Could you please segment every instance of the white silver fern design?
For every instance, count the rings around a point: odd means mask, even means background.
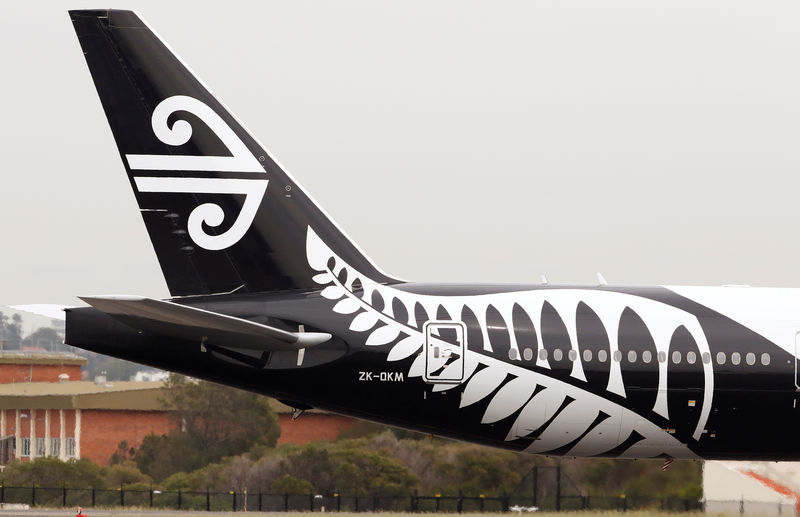
[[[530,439],[531,443],[525,450],[532,453],[557,452],[566,455],[596,455],[609,452],[636,435],[620,456],[656,456],[664,454],[677,458],[696,458],[695,454],[673,436],[633,411],[577,386],[521,366],[522,355],[512,331],[510,339],[515,359],[503,360],[470,349],[463,356],[463,384],[435,383],[431,390],[438,392],[463,387],[459,407],[469,406],[491,397],[481,420],[482,424],[493,424],[517,414],[505,440]],[[422,377],[425,365],[423,324],[440,310],[458,316],[466,305],[478,319],[483,337],[483,352],[492,353],[485,314],[490,304],[498,309],[505,321],[510,321],[514,304],[521,304],[530,315],[540,314],[546,296],[537,291],[469,296],[436,296],[411,293],[375,282],[354,269],[337,256],[310,227],[307,233],[307,257],[310,267],[317,272],[313,281],[324,287],[320,294],[334,303],[332,311],[351,318],[349,330],[364,334],[365,346],[391,346],[386,359],[392,363],[416,355],[409,368],[408,377]],[[576,348],[575,309],[580,300],[602,308],[598,316],[604,321],[617,321],[625,308],[632,306],[648,321],[658,350],[667,350],[672,333],[680,326],[687,328],[697,342],[701,352],[708,352],[708,346],[701,328],[694,316],[664,304],[620,293],[565,289],[548,291],[546,301],[555,307],[560,315],[573,315],[573,321],[566,320],[572,346]],[[705,396],[694,438],[699,440],[710,411],[714,372],[708,366],[705,371]],[[666,395],[666,364],[660,364],[659,391],[653,410],[668,419]],[[607,390],[623,397],[625,392],[618,363],[612,362]],[[579,356],[573,363],[572,378],[586,381]],[[616,346],[615,325],[607,325],[612,351]],[[442,377],[447,377],[447,368],[462,368],[458,361],[447,366],[441,358]],[[536,357],[536,365],[546,369],[550,367],[546,358]],[[538,342],[542,343],[539,326],[535,326]],[[373,305],[373,298],[383,303]]]

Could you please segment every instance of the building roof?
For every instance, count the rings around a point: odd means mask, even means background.
[[[68,381],[66,382],[31,382],[0,384],[0,408],[7,409],[102,409],[119,410],[164,411],[161,401],[165,394],[164,381],[119,381],[100,383],[85,381]],[[275,399],[269,398],[269,406],[277,413],[292,413],[292,408]],[[314,413],[320,410],[309,410]]]
[[[79,356],[71,353],[55,353],[41,352],[19,351],[0,351],[0,364],[60,365],[71,365],[84,366],[88,364],[88,360],[84,357]]]
[[[164,394],[164,383],[159,381],[147,382],[121,381],[100,384],[86,381],[70,381],[61,383],[43,382],[0,384],[0,407],[7,409],[102,409],[125,410],[153,411],[164,410],[160,400]]]

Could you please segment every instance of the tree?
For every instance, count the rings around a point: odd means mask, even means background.
[[[63,338],[55,329],[47,327],[40,327],[26,337],[22,340],[22,345],[25,346],[41,347],[50,350],[54,350],[59,344],[63,342]]]
[[[176,472],[195,470],[225,457],[243,453],[257,445],[274,446],[280,433],[280,429],[277,417],[270,407],[265,397],[233,388],[204,381],[195,381],[179,375],[172,375],[166,385],[166,395],[162,401],[176,427],[167,435],[146,437],[135,457],[136,463],[142,471],[156,479],[162,479]]]
[[[6,346],[9,348],[19,348],[21,341],[21,317],[15,313],[12,317],[10,323],[8,316],[0,311],[0,341],[6,341]]]

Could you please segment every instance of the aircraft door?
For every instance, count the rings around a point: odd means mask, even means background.
[[[795,336],[795,358],[794,362],[795,382],[795,386],[797,390],[800,390],[800,331]]]
[[[459,383],[463,381],[464,373],[464,355],[466,351],[466,335],[464,323],[449,321],[430,321],[424,324],[423,330],[425,335],[425,358],[424,381],[431,383]]]

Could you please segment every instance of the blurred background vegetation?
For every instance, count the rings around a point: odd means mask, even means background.
[[[449,440],[364,422],[346,431],[336,440],[276,446],[281,428],[265,397],[223,386],[172,375],[164,402],[176,424],[167,435],[149,435],[137,450],[122,441],[107,468],[85,459],[64,462],[51,458],[9,464],[2,473],[2,483],[7,486],[107,488],[214,491],[241,491],[296,494],[403,495],[411,493],[457,495],[531,495],[533,483],[531,474],[535,466],[541,467],[537,482],[540,495],[555,491],[554,466],[561,466],[563,492],[577,495],[701,499],[701,462],[675,461],[669,469],[661,470],[662,460],[582,459],[554,458],[527,455]]]

